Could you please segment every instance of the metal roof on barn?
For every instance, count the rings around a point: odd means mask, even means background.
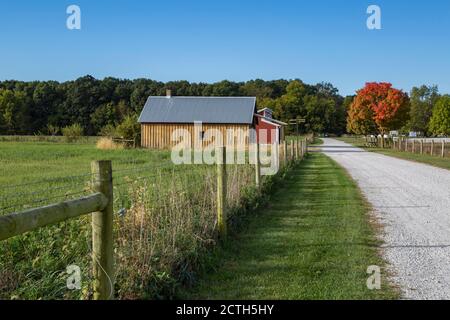
[[[196,121],[200,121],[204,123],[219,124],[252,124],[256,107],[256,97],[175,97],[153,96],[148,98],[139,119],[139,123],[192,123]]]

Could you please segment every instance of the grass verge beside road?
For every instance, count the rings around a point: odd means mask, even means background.
[[[384,271],[384,263],[378,253],[379,244],[369,217],[370,208],[363,198],[356,185],[342,168],[329,158],[322,154],[317,153],[311,155],[291,172],[278,191],[271,198],[270,205],[251,221],[247,229],[232,239],[218,252],[212,268],[208,270],[197,286],[191,291],[184,294],[184,298],[197,299],[366,299],[393,299],[398,297],[397,293],[388,283],[387,279],[383,277],[381,290],[369,290],[366,285],[368,266],[375,265],[380,266]]]
[[[437,156],[432,156],[428,154],[423,154],[401,151],[393,149],[373,148],[367,148],[364,144],[364,140],[360,138],[352,137],[342,137],[337,139],[353,145],[364,149],[369,152],[375,152],[394,157],[426,164],[441,168],[450,170],[450,159]]]
[[[377,152],[385,155],[413,161],[431,165],[437,167],[450,170],[450,158],[444,158],[436,156],[416,154],[414,153],[395,150],[389,149],[377,149],[372,152]],[[368,150],[371,151],[373,150]]]

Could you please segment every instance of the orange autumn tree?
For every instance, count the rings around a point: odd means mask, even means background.
[[[357,91],[357,95],[354,99],[348,111],[347,126],[348,131],[352,133],[365,135],[378,133],[383,135],[391,130],[400,129],[408,121],[410,105],[408,95],[400,90],[393,88],[391,83],[374,83],[366,83],[365,87]]]

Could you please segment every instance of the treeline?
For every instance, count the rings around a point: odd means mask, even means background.
[[[410,97],[411,108],[410,109],[410,118],[405,128],[404,129],[411,131],[419,132],[426,136],[450,136],[450,95],[440,95],[437,86],[426,86],[424,85],[420,87],[415,87],[411,90]]]
[[[415,132],[422,136],[446,136],[450,135],[450,95],[441,95],[438,90],[437,86],[427,86],[413,87],[409,95],[403,91],[393,88],[391,83],[367,83],[365,87],[357,91],[357,95],[353,97],[347,97],[344,102],[344,106],[348,109],[347,126],[347,131],[350,133],[366,135],[371,134],[384,134],[394,130],[399,131],[404,134],[411,132]]]
[[[116,127],[138,117],[148,96],[156,96],[165,95],[167,89],[171,89],[174,96],[257,96],[259,108],[266,107],[274,108],[274,116],[283,121],[296,118],[305,118],[307,123],[300,131],[326,132],[339,134],[344,132],[346,123],[346,111],[343,103],[344,99],[338,94],[338,90],[329,84],[308,85],[299,80],[276,80],[272,81],[256,80],[245,82],[223,81],[211,84],[180,81],[165,83],[148,79],[127,80],[108,77],[102,80],[87,75],[76,80],[61,83],[54,81],[40,81],[26,82],[10,80],[0,82],[0,135],[60,134],[63,128],[80,124],[84,135],[98,135],[106,128]]]

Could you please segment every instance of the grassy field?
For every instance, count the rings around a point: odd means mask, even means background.
[[[271,198],[270,207],[261,211],[259,215],[252,220],[247,230],[239,235],[217,254],[214,268],[207,270],[199,285],[191,291],[184,294],[183,298],[230,299],[391,299],[398,298],[397,292],[389,285],[384,273],[381,290],[368,290],[366,286],[367,275],[366,271],[368,266],[377,265],[383,268],[384,264],[378,253],[379,244],[374,235],[374,228],[370,221],[369,214],[370,208],[361,195],[356,185],[341,167],[326,156],[318,153],[310,156],[290,173],[283,185]]]
[[[375,152],[398,158],[427,164],[445,169],[450,169],[450,157],[443,158],[437,155],[433,156],[427,154],[423,154],[401,151],[392,149],[374,148],[369,148],[365,147],[364,140],[363,138],[351,137],[340,137],[339,140],[346,142],[365,149],[370,152]],[[439,150],[439,147],[436,148]]]
[[[113,161],[114,169],[119,169],[165,161],[170,161],[170,152],[152,151],[140,149],[116,150],[100,150],[95,147],[95,144],[73,144],[46,142],[0,142],[0,186],[30,182],[40,179],[51,179],[60,177],[71,176],[86,174],[90,172],[90,161],[95,160],[107,159]]]
[[[376,254],[376,243],[366,219],[367,208],[356,189],[341,170],[323,156],[313,155],[305,165],[286,175],[289,179],[273,200],[273,205],[257,219],[252,222],[248,231],[241,232],[237,239],[225,244],[225,251],[216,248],[215,221],[215,169],[209,166],[187,167],[175,167],[170,164],[170,153],[162,151],[136,150],[98,150],[90,143],[70,144],[54,142],[29,142],[5,141],[0,143],[0,208],[14,206],[0,210],[2,214],[67,199],[89,193],[90,165],[91,160],[109,159],[113,161],[114,174],[115,250],[117,270],[116,297],[122,299],[160,299],[178,297],[180,289],[196,285],[198,270],[218,266],[213,252],[220,252],[220,259],[250,259],[241,262],[243,275],[247,272],[245,283],[231,282],[226,284],[234,269],[213,288],[207,288],[211,283],[206,278],[191,297],[346,298],[367,298],[392,297],[396,295],[389,290],[373,293],[364,289],[366,263],[383,265]],[[89,215],[0,242],[0,299],[91,299],[91,233]],[[227,200],[230,206],[230,224],[237,230],[247,223],[248,214],[265,203],[274,185],[281,177],[265,178],[265,187],[259,195],[253,187],[254,171],[250,166],[230,166],[229,171]],[[71,291],[66,288],[66,267],[72,264],[78,265],[82,272],[82,290]],[[232,291],[232,285],[242,285],[254,280],[259,291],[252,292],[252,285],[241,292]],[[262,276],[256,280],[249,272],[252,267],[257,267]],[[288,284],[291,272],[303,285]],[[278,264],[277,250],[286,255],[283,266]],[[258,266],[258,256],[270,259]],[[287,289],[269,284],[273,280]],[[334,259],[343,259],[345,263],[337,265]],[[35,199],[44,199],[44,202],[32,203]],[[341,288],[330,289],[341,282]],[[299,225],[301,232],[294,232]],[[343,270],[352,271],[346,275]]]
[[[209,250],[216,244],[215,223],[215,168],[211,166],[172,166],[169,152],[142,150],[97,150],[94,144],[68,144],[53,142],[10,142],[0,142],[0,215],[57,202],[91,193],[89,184],[90,176],[90,161],[108,159],[113,161],[114,195],[114,226],[116,270],[116,297],[122,299],[169,298],[174,296],[180,285],[192,283],[195,279],[194,274]],[[91,258],[91,239],[90,216],[84,216],[0,242],[0,299],[88,299],[92,297]],[[258,196],[254,187],[254,169],[248,165],[228,167],[228,188],[227,201],[230,206],[230,218],[236,222],[239,215],[258,205]],[[73,264],[79,266],[82,272],[82,289],[73,291],[66,289],[66,267]]]

